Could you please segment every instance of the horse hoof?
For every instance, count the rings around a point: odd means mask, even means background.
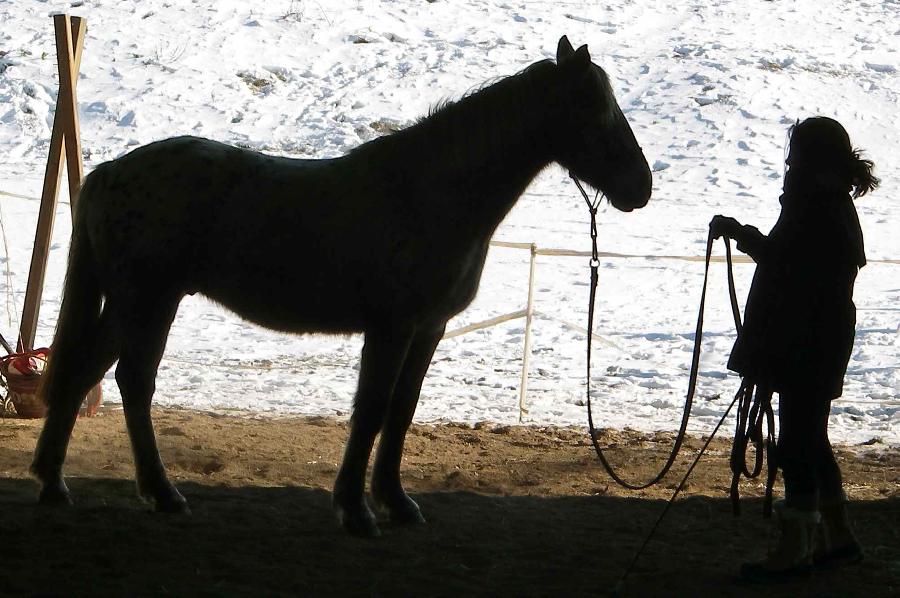
[[[160,513],[181,514],[190,515],[191,512],[187,501],[174,486],[169,485],[161,491],[152,493],[142,491],[139,485],[139,496],[147,502],[153,502],[155,512]]]
[[[397,509],[389,511],[389,518],[391,522],[398,525],[410,526],[426,524],[426,520],[415,503],[413,502],[413,509]]]
[[[190,508],[186,502],[161,503],[157,502],[154,509],[156,513],[191,515],[192,513]]]
[[[38,504],[42,506],[57,507],[73,506],[73,501],[69,492],[64,483],[58,484],[51,484],[45,485],[41,488],[38,499]]]
[[[339,523],[347,533],[356,537],[369,538],[376,538],[381,536],[381,532],[377,525],[374,515],[368,507],[364,505],[363,508],[352,511],[339,506],[335,506],[335,512]]]
[[[403,493],[400,498],[392,501],[385,501],[375,500],[380,512],[386,514],[391,524],[407,526],[419,525],[427,523],[417,503],[407,495]]]
[[[177,514],[190,515],[191,511],[185,498],[179,494],[175,497],[168,497],[164,499],[155,499],[155,512],[160,513]]]
[[[363,538],[377,538],[381,536],[381,532],[374,520],[363,518],[345,517],[339,520],[342,526],[346,532],[353,536]]]

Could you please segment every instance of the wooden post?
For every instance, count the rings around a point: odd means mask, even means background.
[[[30,267],[19,337],[17,345],[19,351],[31,350],[34,346],[38,319],[63,167],[67,167],[70,207],[73,213],[83,178],[83,169],[76,90],[86,26],[83,18],[59,14],[53,16],[57,51],[57,59],[60,82],[47,165],[45,174],[32,257]],[[89,402],[95,398],[99,403],[100,385],[89,392]]]
[[[60,84],[40,207],[18,343],[19,351],[33,349],[55,214],[63,167],[67,161],[70,205],[73,210],[83,176],[83,171],[78,123],[76,96],[77,73],[80,65],[85,28],[83,19],[78,17],[71,18],[67,15],[54,15]]]
[[[528,412],[525,401],[526,397],[530,355],[531,351],[531,329],[534,312],[533,305],[533,293],[537,248],[536,244],[532,243],[530,247],[530,264],[527,301],[525,315],[526,320],[524,338],[523,359],[520,388],[519,407],[520,410],[519,417],[520,424],[523,420],[523,416]]]

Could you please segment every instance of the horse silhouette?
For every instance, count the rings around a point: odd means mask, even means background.
[[[154,142],[98,167],[86,178],[77,203],[61,311],[42,391],[49,410],[30,470],[41,484],[39,500],[47,505],[72,503],[61,471],[80,401],[114,363],[134,455],[138,493],[164,512],[188,511],[187,502],[169,480],[158,452],[150,414],[157,370],[179,302],[187,294],[200,293],[259,325],[288,332],[364,333],[364,344],[349,436],[333,493],[333,509],[346,531],[372,537],[380,532],[364,495],[366,470],[376,435],[381,434],[371,481],[371,498],[395,523],[425,522],[418,506],[401,487],[400,464],[403,445],[431,359],[448,320],[467,306],[476,293],[492,233],[535,176],[555,161],[608,197],[613,206],[626,212],[646,205],[651,192],[651,171],[602,69],[593,64],[586,45],[575,51],[565,36],[559,40],[556,61],[543,60],[453,102],[444,103],[414,125],[362,145],[335,159],[305,160],[271,156],[200,138],[180,137]]]

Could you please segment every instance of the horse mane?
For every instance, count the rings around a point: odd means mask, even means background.
[[[536,87],[526,90],[521,89],[536,78],[547,74],[555,64],[552,60],[546,59],[530,65],[516,73],[505,77],[491,79],[470,89],[461,97],[455,100],[447,98],[432,106],[427,115],[419,119],[411,128],[418,127],[433,135],[447,129],[453,129],[468,122],[477,123],[486,119],[505,130],[511,126],[516,127],[522,125],[517,117],[521,116],[516,108],[524,108],[527,99],[524,94],[533,95],[541,90]],[[504,110],[496,111],[501,105]]]
[[[508,93],[513,84],[517,83],[523,78],[548,71],[550,65],[556,65],[551,59],[544,59],[528,66],[514,74],[507,76],[493,78],[473,87],[467,91],[458,99],[446,98],[439,101],[429,109],[428,114],[418,119],[415,124],[419,124],[439,118],[441,113],[451,110],[461,102],[477,97],[477,101],[470,102],[479,105],[483,105],[493,99]],[[472,105],[466,107],[471,109]]]
[[[534,130],[524,125],[543,115],[535,101],[543,97],[543,86],[536,83],[536,79],[546,79],[556,62],[546,59],[532,64],[512,75],[493,79],[472,88],[458,99],[443,99],[429,109],[428,113],[413,124],[355,148],[351,153],[364,152],[368,146],[379,146],[386,143],[399,147],[410,143],[409,154],[424,158],[421,152],[426,147],[430,162],[450,162],[458,166],[477,161],[486,153],[496,152],[499,141],[522,138]],[[493,158],[503,159],[502,155]]]

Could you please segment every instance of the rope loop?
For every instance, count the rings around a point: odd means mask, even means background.
[[[665,463],[659,472],[648,481],[642,483],[630,482],[621,477],[611,465],[597,439],[598,435],[594,424],[591,395],[591,353],[597,281],[597,272],[593,257],[591,263],[591,280],[589,291],[587,350],[586,400],[591,441],[601,465],[614,481],[624,488],[632,490],[640,490],[648,488],[660,482],[665,476],[676,460],[685,438],[698,377],[707,285],[714,238],[711,231],[708,237],[706,247],[704,279],[698,313],[690,373],[681,422],[675,441]],[[733,286],[733,278],[729,275],[730,295],[736,325],[740,330],[739,311]],[[732,268],[729,240],[725,238],[726,252],[729,272]],[[592,236],[594,232],[595,223],[592,217]]]

